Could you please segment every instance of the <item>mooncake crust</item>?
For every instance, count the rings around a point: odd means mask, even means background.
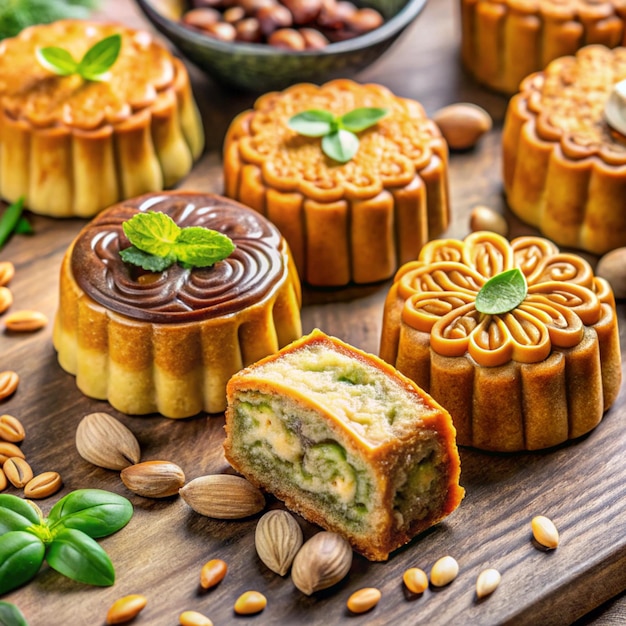
[[[203,129],[185,66],[148,33],[112,23],[99,23],[80,20],[62,20],[51,24],[33,26],[0,43],[0,196],[11,202],[24,196],[26,206],[35,213],[57,217],[89,217],[120,200],[169,187],[185,176],[201,153],[204,145]],[[120,55],[109,71],[107,81],[87,81],[76,75],[58,76],[37,62],[36,49],[61,44],[76,59],[80,59],[90,47],[104,38],[118,33],[123,37]]]
[[[425,242],[443,232],[449,222],[447,147],[436,125],[428,119],[422,106],[416,101],[397,97],[381,85],[370,84],[362,85],[346,79],[339,79],[322,85],[298,84],[283,91],[265,94],[255,102],[254,109],[242,112],[231,123],[224,144],[225,193],[264,214],[277,225],[288,241],[302,280],[316,286],[341,286],[349,282],[364,283],[379,281],[391,277],[400,264],[415,258]],[[340,115],[359,107],[378,107],[387,109],[389,113],[375,125],[359,134],[360,147],[353,159],[343,165],[323,155],[319,139],[299,135],[287,126],[288,118],[312,107]]]
[[[513,212],[559,245],[601,254],[626,245],[626,213],[623,208],[623,199],[626,195],[626,138],[610,129],[604,117],[604,108],[616,83],[626,78],[626,48],[609,49],[603,46],[588,46],[578,51],[576,55],[557,59],[543,71],[527,77],[522,83],[520,92],[512,98],[507,109],[503,133],[503,165],[504,187],[508,204]]]
[[[257,486],[269,491],[285,502],[288,508],[324,528],[344,535],[356,550],[371,560],[386,560],[392,551],[407,543],[422,531],[442,520],[456,509],[464,496],[464,490],[459,484],[460,462],[455,441],[455,430],[448,412],[411,381],[385,362],[323,333],[317,330],[233,376],[227,386],[229,404],[226,414],[224,451],[227,459],[235,469]],[[276,398],[288,398],[291,413],[297,405],[303,414],[311,412],[327,430],[327,435],[321,436],[324,444],[337,440],[345,447],[347,460],[358,459],[371,473],[371,522],[368,530],[349,529],[347,520],[340,515],[333,515],[316,503],[305,490],[282,481],[271,471],[260,472],[251,461],[249,446],[242,446],[238,433],[238,402],[245,402],[249,393]],[[291,358],[316,349],[333,352],[365,367],[372,368],[399,387],[415,415],[414,420],[387,430],[372,427],[371,433],[355,418],[331,411],[333,403],[326,403],[294,386],[288,376],[272,378],[262,372],[264,365]],[[419,464],[421,451],[425,446],[436,459],[437,479],[436,503],[426,516],[402,523],[402,515],[395,507],[398,485]],[[306,445],[310,444],[301,425],[296,429],[301,429]],[[267,419],[277,419],[275,414]]]
[[[614,297],[607,282],[593,275],[590,265],[577,255],[560,252],[554,243],[539,237],[520,237],[510,242],[494,233],[476,232],[462,240],[440,240],[426,245],[418,261],[405,265],[397,275],[386,299],[379,355],[417,383],[450,411],[456,427],[458,444],[489,450],[507,452],[548,448],[579,437],[595,428],[618,395],[621,382],[621,357]],[[491,276],[516,267],[523,272],[529,288],[525,300],[509,313],[498,315],[480,314],[475,307],[476,293]]]
[[[189,417],[203,411],[216,414],[226,407],[226,382],[237,370],[275,351],[301,335],[300,309],[301,295],[299,279],[285,239],[263,216],[236,202],[216,195],[177,191],[150,194],[110,207],[84,228],[66,252],[61,268],[59,301],[53,337],[61,367],[75,376],[78,388],[89,397],[108,400],[115,409],[128,414],[160,413],[171,418]],[[130,245],[121,232],[121,222],[140,211],[162,211],[181,225],[203,226],[231,235],[239,249],[230,257],[209,268],[184,269],[176,265],[157,273],[148,273],[119,261],[119,249]]]

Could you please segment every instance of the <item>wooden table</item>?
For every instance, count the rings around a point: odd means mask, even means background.
[[[195,608],[212,618],[215,624],[309,624],[568,624],[586,614],[580,623],[621,623],[625,612],[620,600],[591,613],[594,608],[626,590],[626,432],[626,393],[622,393],[599,427],[580,441],[547,452],[506,456],[462,450],[462,481],[468,496],[452,516],[395,554],[387,564],[371,563],[356,555],[349,577],[335,588],[308,598],[296,590],[290,581],[268,572],[256,556],[253,538],[256,518],[229,522],[208,519],[192,512],[179,497],[157,502],[132,495],[123,487],[116,472],[96,468],[79,457],[74,446],[75,427],[85,414],[104,410],[116,416],[138,435],[144,459],[170,459],[183,467],[188,478],[226,470],[221,448],[223,419],[219,416],[173,421],[158,416],[128,417],[117,413],[106,404],[84,397],[57,364],[49,327],[31,336],[0,334],[1,368],[16,370],[22,379],[18,390],[0,409],[22,419],[28,432],[22,448],[36,471],[57,470],[65,480],[61,495],[78,488],[99,487],[123,494],[132,500],[136,514],[124,530],[100,541],[115,565],[118,579],[113,587],[98,588],[79,585],[44,567],[33,582],[1,598],[19,605],[32,626],[102,625],[109,604],[128,593],[144,593],[150,602],[134,623],[164,626],[176,624],[181,611]],[[468,234],[468,213],[476,203],[486,204],[506,214],[513,235],[534,232],[507,213],[501,193],[500,133],[507,100],[477,87],[461,71],[458,56],[459,27],[456,0],[431,0],[421,17],[382,59],[359,76],[359,80],[383,83],[399,95],[420,100],[430,114],[445,104],[469,100],[486,108],[494,118],[494,130],[471,152],[450,156],[453,221],[447,234],[460,238]],[[15,299],[13,309],[34,308],[53,318],[57,304],[58,273],[61,256],[84,222],[34,217],[35,237],[15,236],[0,253],[0,260],[13,260],[17,271],[11,286]],[[337,290],[304,289],[303,330],[319,327],[367,351],[377,352],[387,284]],[[252,105],[252,95],[227,93],[191,67],[195,90],[207,128],[208,146],[204,157],[181,187],[221,193],[222,189],[220,149],[228,123],[237,112]],[[460,576],[448,587],[409,598],[401,582],[402,571],[414,565],[428,570],[435,560],[448,553],[460,561]],[[551,516],[561,531],[562,543],[556,551],[546,554],[532,546],[529,523],[533,514]],[[362,586],[376,586],[384,593],[378,607],[366,615],[350,617],[344,605],[349,594]],[[267,595],[269,603],[263,614],[247,618],[235,617],[232,606],[239,593],[254,588]],[[213,592],[200,591],[197,578],[203,562],[219,556],[229,564],[228,576]],[[129,1],[110,0],[100,14],[138,27],[149,26]],[[476,576],[486,566],[502,571],[502,583],[492,597],[477,603],[474,593]],[[622,349],[626,348],[626,310],[619,304]],[[57,496],[40,503],[46,513]],[[303,522],[307,537],[316,529]]]

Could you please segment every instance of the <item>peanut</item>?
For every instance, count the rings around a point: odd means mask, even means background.
[[[363,588],[354,592],[347,601],[347,608],[353,613],[359,614],[370,610],[377,605],[381,598],[381,592],[376,588]]]
[[[0,262],[0,286],[3,286],[9,283],[13,277],[15,273],[15,269],[13,263],[5,261],[6,262]]]
[[[537,543],[548,549],[556,549],[559,543],[559,533],[554,523],[548,518],[544,516],[535,516],[531,522],[532,533]]]
[[[13,332],[34,332],[39,330],[46,326],[48,322],[48,318],[43,313],[33,310],[20,310],[7,315],[4,321],[7,330]]]
[[[4,313],[13,303],[13,297],[12,293],[8,287],[4,286],[0,286],[0,314]]]
[[[34,499],[42,499],[50,496],[59,491],[62,485],[62,480],[60,475],[56,472],[52,471],[44,472],[32,478],[24,487],[24,494],[27,498]]]
[[[440,587],[447,585],[455,579],[458,574],[459,568],[457,561],[452,556],[446,556],[439,559],[433,566],[430,573],[430,580],[433,586]]]
[[[107,613],[106,620],[106,624],[111,625],[124,623],[129,621],[136,617],[147,604],[147,598],[139,594],[131,594],[118,599],[112,604]]]
[[[13,371],[5,370],[7,371],[0,372],[0,400],[3,400],[11,396],[17,389],[19,382],[19,377],[17,373]]]
[[[32,469],[28,463],[24,458],[16,457],[11,457],[5,461],[2,467],[6,477],[13,486],[17,488],[23,488],[33,477],[33,473]]]
[[[25,455],[19,447],[13,443],[10,442],[0,441],[0,465],[3,465],[9,458],[16,457],[20,458],[25,459]]]
[[[265,596],[259,592],[255,591],[246,591],[236,601],[234,607],[235,612],[240,615],[249,615],[261,612],[267,606],[267,600]]]
[[[194,611],[185,611],[179,615],[179,621],[181,626],[213,626],[213,622],[209,618],[198,612]]]
[[[222,559],[213,559],[205,563],[201,570],[200,577],[200,584],[203,589],[208,589],[216,585],[223,580],[227,572],[227,565]]]
[[[419,568],[408,568],[403,575],[403,580],[406,586],[412,593],[419,594],[423,593],[428,587],[428,578],[425,572]]]
[[[25,437],[25,431],[23,426],[18,419],[10,415],[5,414],[0,416],[0,439],[10,442],[17,443],[23,441]]]

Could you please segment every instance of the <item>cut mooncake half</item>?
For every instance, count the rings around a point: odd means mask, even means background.
[[[225,454],[232,466],[252,482],[283,500],[290,509],[324,528],[344,535],[356,550],[371,560],[386,560],[391,552],[410,541],[415,535],[443,519],[459,505],[465,491],[459,486],[460,464],[451,416],[414,383],[381,360],[316,330],[277,353],[243,370],[231,378],[227,387],[227,397]]]

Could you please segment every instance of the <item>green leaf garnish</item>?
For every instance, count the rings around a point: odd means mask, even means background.
[[[231,239],[218,231],[196,226],[180,228],[167,214],[149,211],[144,213],[138,213],[129,220],[123,223],[123,231],[133,246],[120,251],[121,258],[126,262],[139,266],[146,270],[158,272],[177,262],[186,267],[209,267],[229,256],[235,248]]]
[[[526,280],[522,272],[519,269],[515,268],[500,273],[494,276],[485,283],[476,296],[475,305],[476,309],[481,313],[494,315],[506,313],[516,308],[525,299],[527,292],[527,285]]]
[[[77,74],[86,80],[95,81],[105,80],[108,72],[117,59],[121,49],[122,39],[119,33],[100,40],[87,51],[80,61],[76,61],[68,51],[62,48],[53,46],[36,49],[36,57],[42,66],[58,75],[65,76]]]
[[[334,160],[343,164],[353,158],[359,148],[359,138],[355,133],[360,132],[374,125],[388,113],[387,109],[371,107],[362,107],[351,111],[341,116],[336,117],[327,111],[315,109],[304,111],[293,116],[288,121],[288,127],[302,135],[312,137],[322,137],[321,148],[325,155]]]
[[[24,202],[24,198],[22,196],[8,207],[0,219],[0,248],[4,245],[11,235],[12,233],[17,232],[17,228],[21,221],[23,216],[22,215]]]
[[[44,560],[54,569],[68,577],[83,583],[103,586],[113,584],[116,576],[110,559],[94,539],[112,534],[127,524],[133,513],[132,505],[126,498],[107,491],[95,489],[83,489],[72,492],[59,500],[45,519],[23,499],[9,494],[0,494],[0,594],[5,593],[27,582],[37,574]]]
[[[16,606],[8,602],[0,601],[0,626],[28,626],[28,625],[24,616]]]

